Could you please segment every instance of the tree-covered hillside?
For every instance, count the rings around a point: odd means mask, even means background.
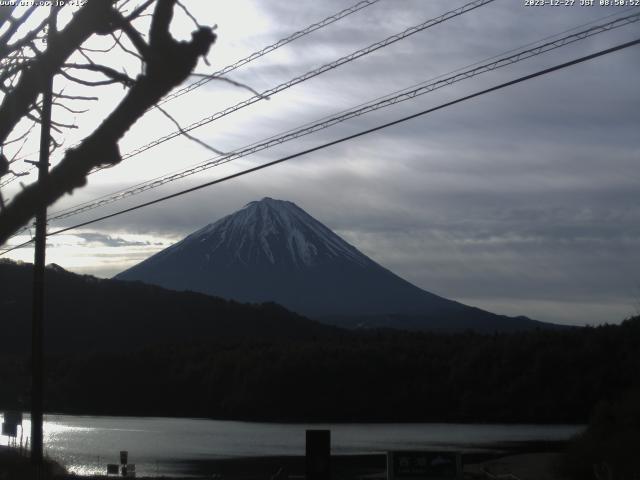
[[[380,331],[317,339],[204,342],[145,349],[133,353],[83,354],[52,357],[47,363],[47,405],[49,411],[76,413],[191,416],[242,419],[279,420],[512,422],[586,422],[594,406],[600,401],[614,399],[635,387],[640,389],[640,317],[617,326],[495,335],[466,334],[444,335]],[[12,403],[19,388],[16,363],[3,362],[3,384],[0,405]]]

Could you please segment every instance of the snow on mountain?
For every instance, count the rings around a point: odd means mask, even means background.
[[[202,228],[175,244],[116,276],[120,280],[137,280],[177,290],[191,290],[245,302],[276,302],[292,310],[316,319],[355,319],[362,324],[386,325],[390,321],[420,329],[424,322],[436,322],[440,325],[455,324],[467,328],[484,321],[488,326],[498,320],[512,320],[449,300],[418,288],[373,261],[292,202],[265,198],[250,203],[238,211]]]
[[[364,266],[372,261],[292,202],[264,198],[263,200],[251,202],[242,209],[195,232],[171,248],[175,251],[191,246],[194,242],[207,243],[208,250],[205,255],[205,261],[209,261],[219,251],[233,254],[233,258],[243,264],[267,260],[270,264],[282,263],[305,267],[310,267],[328,259],[342,257]]]

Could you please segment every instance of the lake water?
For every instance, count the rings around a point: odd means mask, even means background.
[[[392,450],[437,448],[442,449],[478,450],[496,443],[525,441],[564,440],[581,431],[582,427],[565,425],[497,425],[441,424],[291,424],[226,421],[195,419],[46,415],[44,427],[46,454],[65,466],[71,472],[84,475],[106,472],[106,463],[119,463],[119,450],[129,451],[129,462],[136,464],[137,476],[154,475],[181,475],[180,465],[191,461],[223,458],[286,455],[304,455],[306,428],[331,429],[332,454],[374,453]],[[31,431],[28,416],[24,423],[25,436]],[[2,444],[6,444],[6,437],[2,437]]]

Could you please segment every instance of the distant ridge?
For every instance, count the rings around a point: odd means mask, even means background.
[[[193,292],[178,292],[136,282],[123,282],[72,273],[53,263],[45,269],[46,297],[45,343],[48,353],[128,352],[147,347],[162,345],[176,345],[195,342],[303,340],[313,338],[325,338],[337,334],[339,329],[306,319],[275,304],[247,305]],[[30,348],[30,320],[33,268],[32,264],[14,262],[2,259],[0,263],[0,301],[2,333],[2,354],[28,352]]]
[[[418,288],[376,263],[292,202],[267,198],[248,204],[243,208],[193,233],[182,240],[116,276],[120,280],[136,280],[176,290],[190,290],[244,302],[258,302],[273,301],[310,318],[351,327],[388,327],[415,330],[457,331],[470,329],[489,332],[530,329],[552,325],[520,317],[513,318],[494,314],[447,299]]]

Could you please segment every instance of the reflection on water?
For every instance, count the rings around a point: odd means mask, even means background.
[[[581,430],[579,426],[553,425],[477,425],[455,424],[288,424],[223,421],[195,419],[45,415],[44,436],[46,454],[61,463],[71,472],[86,475],[106,472],[106,463],[119,463],[119,450],[128,450],[130,463],[135,463],[138,475],[176,475],[176,462],[222,458],[281,455],[304,455],[305,430],[309,428],[327,428],[332,430],[332,453],[339,454],[384,452],[388,450],[434,448],[462,448],[487,446],[500,442],[548,440],[565,440]],[[30,423],[27,415],[23,425],[26,438],[30,431]],[[6,436],[1,440],[6,446]]]

